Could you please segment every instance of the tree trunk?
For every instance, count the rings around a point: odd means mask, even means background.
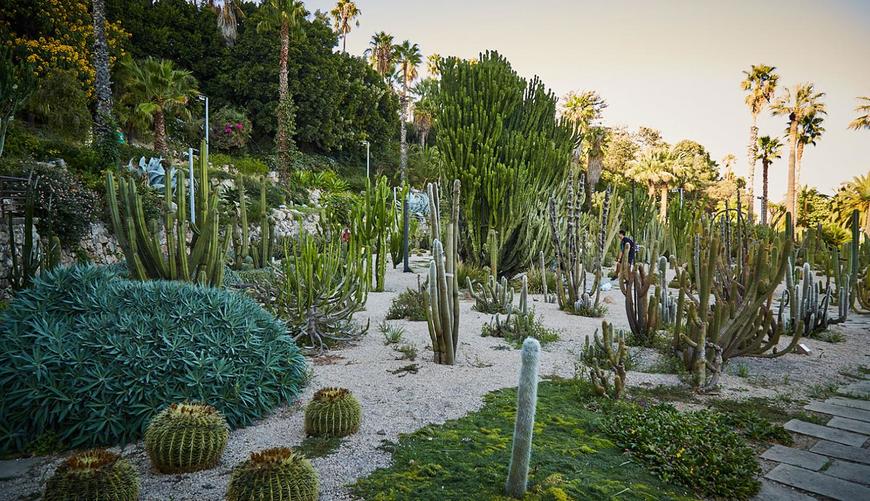
[[[4,117],[5,118],[0,118],[0,157],[2,157],[3,152],[5,145],[5,139],[8,128],[9,123],[11,122],[11,118],[8,119]]]
[[[763,184],[762,188],[761,211],[761,225],[767,225],[768,203],[768,175],[769,161],[763,159]]]
[[[346,46],[347,36],[347,32],[344,32],[342,36],[343,41],[342,44],[342,52],[345,53],[346,53]]]
[[[754,187],[756,160],[758,147],[757,142],[758,131],[757,122],[757,114],[753,113],[752,118],[752,125],[750,129],[750,143],[748,151],[749,159],[749,170],[748,195],[750,200],[748,208],[749,212],[749,219],[754,221],[754,212],[755,202]]]
[[[795,216],[795,193],[796,155],[798,124],[798,118],[793,112],[790,117],[789,143],[790,143],[788,167],[787,189],[786,198],[786,210],[792,217],[792,221],[796,221]]]
[[[95,142],[105,142],[116,141],[113,125],[114,121],[112,111],[113,106],[111,84],[111,79],[109,67],[109,54],[105,31],[105,0],[93,0],[93,13],[92,13],[94,29],[93,56],[93,62],[95,70],[95,81],[96,113],[94,118],[93,133]]]
[[[165,117],[162,109],[155,111],[153,120],[154,132],[154,149],[158,152],[165,158],[170,157],[166,140]]]
[[[667,217],[668,199],[668,189],[667,185],[661,186],[660,201],[660,220],[665,221]]]
[[[279,61],[279,108],[277,116],[278,120],[276,138],[276,146],[278,155],[279,167],[284,175],[289,174],[289,155],[287,123],[287,118],[282,111],[287,110],[289,94],[288,75],[289,39],[289,24],[287,20],[283,20],[281,25],[280,34],[281,47]]]
[[[801,187],[800,180],[802,160],[803,155],[805,146],[804,142],[799,142],[797,146],[796,163],[795,183],[796,187],[796,204],[800,193]]]
[[[406,121],[408,100],[407,97],[407,81],[403,86],[401,100],[400,137],[400,179],[402,184],[406,183],[407,172],[406,174],[407,164],[408,149],[407,140],[407,132]]]

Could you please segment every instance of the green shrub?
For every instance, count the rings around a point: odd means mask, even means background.
[[[39,79],[37,88],[28,101],[25,112],[32,114],[33,119],[51,133],[66,139],[82,141],[86,139],[92,127],[92,121],[91,114],[88,108],[88,98],[74,71],[52,68],[43,77]]]
[[[252,129],[252,124],[244,112],[235,108],[227,107],[223,107],[216,112],[212,118],[210,126],[210,144],[217,151],[237,151],[245,148],[250,140]]]
[[[232,428],[245,426],[296,396],[305,372],[305,361],[283,324],[242,294],[184,283],[163,281],[134,281],[118,278],[110,269],[86,265],[61,268],[39,275],[31,288],[20,292],[0,319],[0,452],[19,451],[45,432],[54,432],[70,447],[123,443],[139,438],[152,415],[167,402],[194,401],[213,402]]]
[[[264,162],[254,157],[248,156],[243,156],[237,157],[218,153],[210,154],[210,163],[216,168],[226,165],[231,165],[239,172],[247,176],[253,176],[255,177],[265,175],[269,173],[269,166]]]
[[[760,484],[756,478],[760,473],[760,467],[753,451],[735,431],[723,414],[706,410],[684,413],[667,404],[660,404],[644,408],[633,404],[617,405],[605,418],[603,428],[619,445],[627,450],[666,482],[676,481],[692,489],[702,496],[729,499],[749,499],[758,491]]]
[[[390,320],[405,319],[413,321],[425,321],[427,317],[423,301],[423,292],[420,290],[408,288],[393,299],[391,305],[386,314],[386,319]]]
[[[559,337],[557,332],[544,326],[536,316],[533,308],[528,314],[514,313],[501,320],[499,316],[495,315],[492,322],[482,325],[481,337],[501,337],[519,349],[527,337],[537,339],[542,346],[557,341]]]

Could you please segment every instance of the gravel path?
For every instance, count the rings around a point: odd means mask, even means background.
[[[478,332],[490,316],[471,311],[471,301],[462,301],[460,343],[457,366],[434,365],[425,322],[399,322],[405,329],[404,342],[417,346],[417,361],[397,360],[398,354],[385,343],[377,328],[395,296],[407,287],[416,287],[416,275],[387,270],[387,292],[370,294],[366,311],[357,315],[360,321],[372,320],[369,334],[356,345],[332,352],[332,356],[319,359],[314,367],[314,379],[301,396],[301,403],[283,407],[258,424],[232,432],[221,464],[212,470],[184,475],[157,475],[151,468],[141,443],[129,445],[120,452],[134,463],[142,476],[142,500],[222,500],[232,467],[247,458],[252,451],[277,446],[295,446],[304,440],[302,406],[322,386],[348,387],[360,400],[363,408],[363,422],[359,433],[347,438],[333,454],[312,461],[321,478],[321,500],[352,500],[344,486],[391,462],[389,454],[378,449],[383,440],[396,440],[401,433],[412,432],[427,424],[458,418],[481,407],[483,395],[493,390],[516,385],[520,354],[499,339],[481,337]],[[842,332],[847,341],[836,344],[807,340],[814,353],[808,356],[790,354],[777,359],[740,359],[732,367],[745,364],[749,376],[723,375],[721,395],[737,397],[785,395],[796,399],[809,392],[813,385],[832,384],[845,379],[838,373],[861,365],[870,366],[867,344],[870,337],[870,318],[852,317],[856,320],[834,329]],[[571,377],[574,373],[575,354],[585,339],[599,327],[601,320],[568,315],[534,297],[532,304],[545,325],[561,331],[559,341],[545,346],[540,373]],[[0,500],[36,499],[46,479],[66,455],[38,460],[26,475],[0,484]],[[607,317],[618,328],[628,329],[622,295],[617,288],[601,294],[609,309]],[[631,385],[679,384],[675,375],[631,372],[628,379]],[[421,273],[428,262],[427,257],[413,257],[412,268]],[[399,375],[388,372],[416,363],[418,372]]]

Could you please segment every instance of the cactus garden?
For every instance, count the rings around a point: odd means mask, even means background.
[[[560,2],[556,10],[478,3],[387,8],[373,0],[10,0],[0,11],[0,350],[0,500],[465,501],[870,499],[870,98],[865,96],[867,49],[858,46],[870,15],[861,5],[812,5],[796,13],[779,0],[782,21],[752,28],[752,44],[729,37],[770,12],[741,5],[678,9],[637,1],[629,8]],[[784,27],[816,22],[825,62],[784,50]],[[704,41],[689,28],[704,24]],[[637,60],[637,46],[654,51]]]

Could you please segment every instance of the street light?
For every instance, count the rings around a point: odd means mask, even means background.
[[[191,147],[188,150],[189,183],[190,217],[191,223],[195,224],[195,204],[194,181],[194,155],[195,149]],[[180,185],[177,189],[184,189]]]
[[[206,96],[201,94],[198,97],[199,100],[204,100],[205,104],[205,139],[207,146],[209,143],[209,98]]]
[[[367,140],[363,140],[362,139],[361,144],[365,145],[366,149],[366,172],[367,180],[369,179],[370,167],[370,142]]]

